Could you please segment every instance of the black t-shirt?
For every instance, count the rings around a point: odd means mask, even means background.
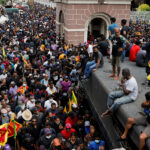
[[[106,56],[107,54],[107,52],[109,44],[105,41],[101,41],[98,43],[98,47],[103,56]]]
[[[122,52],[119,52],[118,50],[119,48],[123,48],[123,43],[127,42],[127,41],[121,34],[120,37],[115,37],[114,34],[111,38],[112,44],[112,54],[114,57],[121,56]]]
[[[121,35],[125,36],[123,34],[124,31],[126,31],[126,36],[124,37],[127,37],[129,29],[129,27],[127,26],[123,26],[123,28],[121,30]]]

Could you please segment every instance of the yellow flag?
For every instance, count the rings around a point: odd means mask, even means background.
[[[77,99],[74,92],[74,91],[72,91],[72,97],[73,103],[79,104],[77,103]]]
[[[67,112],[68,114],[67,109],[65,105],[64,111],[66,114]]]

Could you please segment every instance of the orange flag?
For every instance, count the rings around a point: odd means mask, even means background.
[[[12,119],[9,123],[8,128],[8,137],[13,137],[11,136],[17,135],[17,131],[22,127],[22,125],[15,121],[15,135],[14,132],[14,125]]]

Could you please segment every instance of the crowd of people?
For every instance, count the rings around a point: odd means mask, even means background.
[[[3,25],[0,25],[0,84],[0,125],[9,124],[10,120],[15,120],[22,126],[18,132],[15,140],[14,137],[9,137],[5,146],[1,146],[0,149],[4,149],[11,150],[15,149],[22,150],[68,150],[74,149],[79,150],[105,150],[105,143],[102,139],[98,131],[97,123],[91,113],[85,98],[79,89],[79,76],[84,70],[86,67],[86,74],[88,78],[92,70],[87,67],[86,64],[89,53],[86,52],[87,44],[83,46],[75,47],[66,43],[56,35],[55,30],[56,26],[55,22],[56,10],[35,3],[29,10],[10,16],[10,20]],[[95,47],[95,62],[102,60],[102,56]],[[98,69],[99,65],[95,67]]]

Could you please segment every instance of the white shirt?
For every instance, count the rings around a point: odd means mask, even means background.
[[[30,108],[35,107],[35,102],[31,103],[33,102],[29,101],[27,103],[27,108],[32,109]]]
[[[46,90],[48,94],[48,95],[52,95],[53,93],[57,92],[57,88],[56,90],[55,86],[53,86],[53,89],[50,89],[48,86]]]
[[[47,86],[48,84],[48,80],[42,79],[41,82],[41,84]]]
[[[126,90],[131,91],[128,96],[133,100],[136,100],[138,93],[138,85],[135,78],[132,76],[130,79],[125,82],[125,84]]]
[[[48,100],[47,100],[44,105],[44,109],[45,107],[46,109],[47,110],[51,108],[51,104],[54,103],[56,104],[56,107],[58,107],[58,105],[56,101],[52,99]]]
[[[2,81],[2,80],[7,78],[7,74],[1,74],[0,77],[0,81]]]
[[[87,49],[87,51],[90,57],[90,54],[93,54],[93,47],[90,43]]]

